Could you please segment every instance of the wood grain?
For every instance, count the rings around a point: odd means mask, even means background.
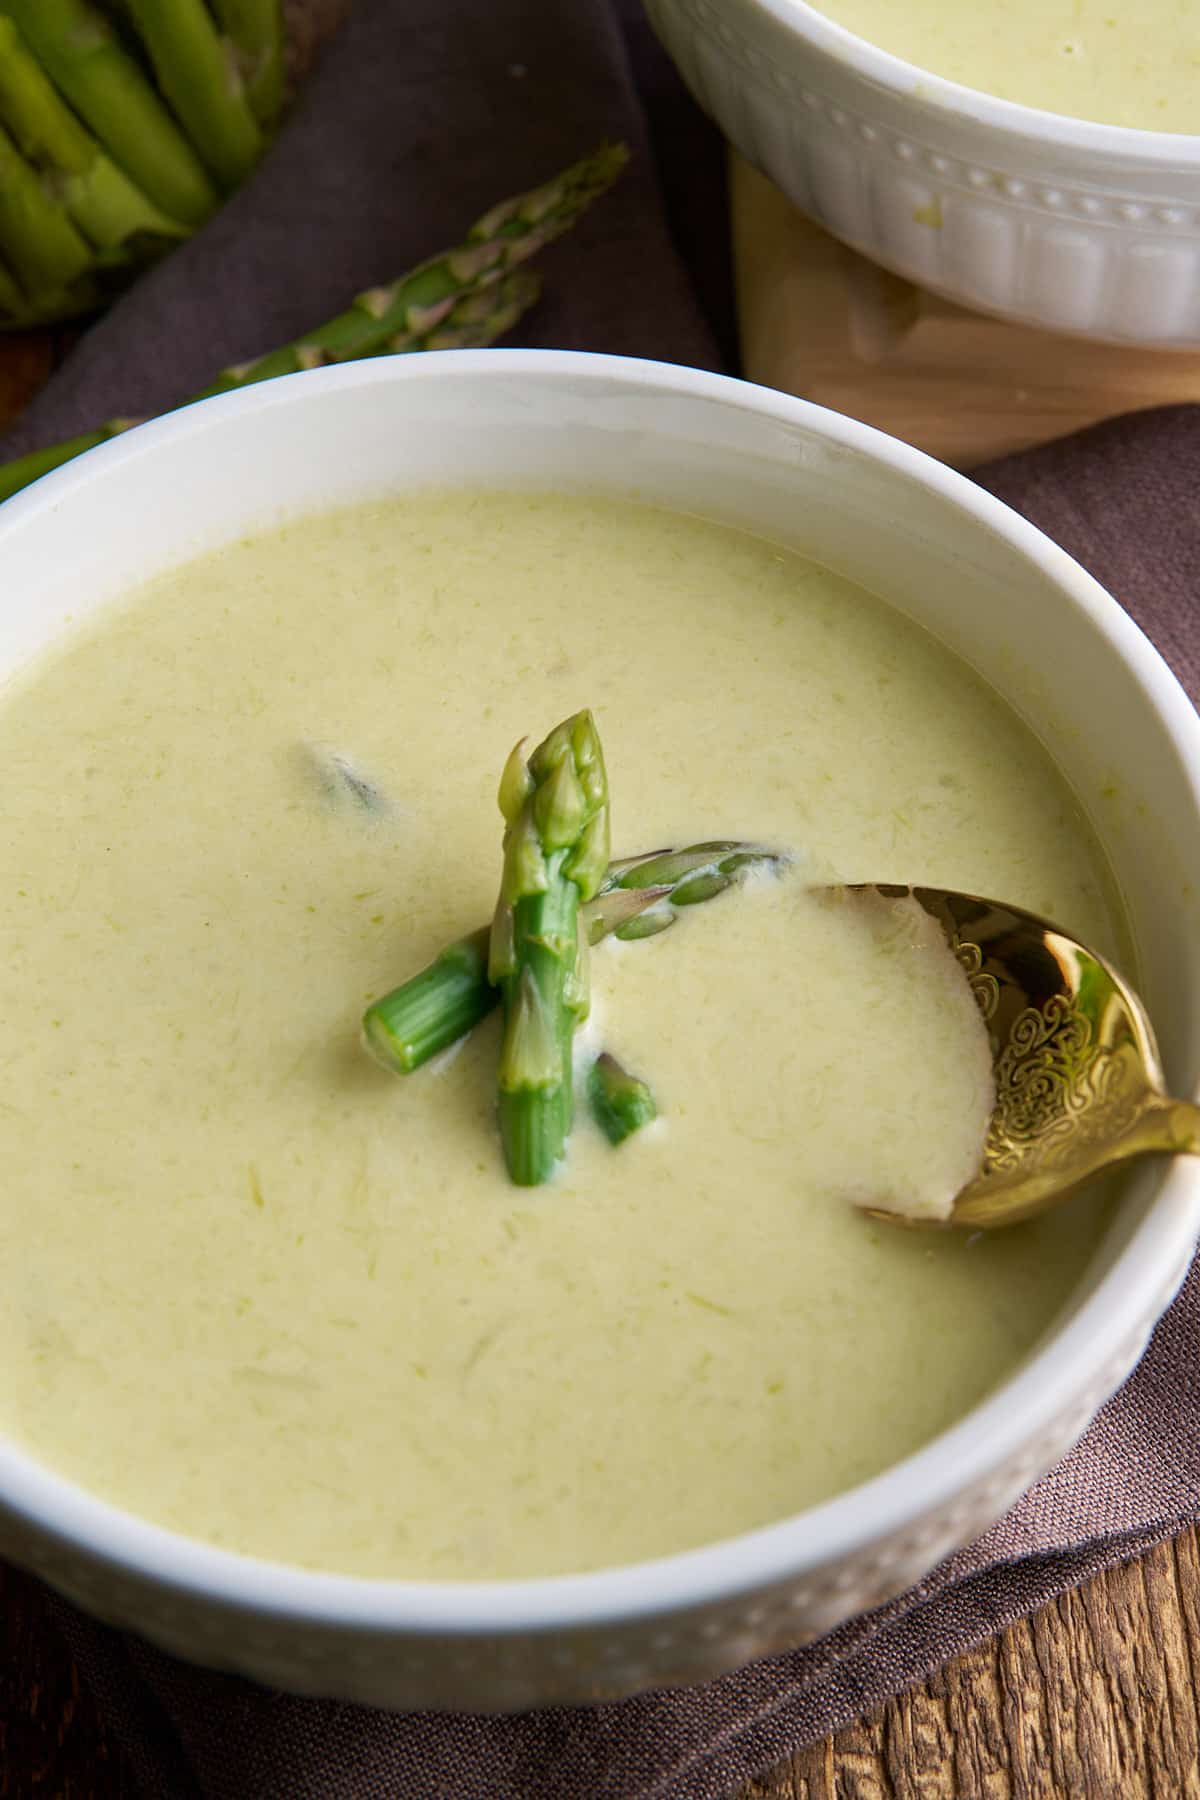
[[[26,405],[45,381],[56,362],[58,334],[48,331],[0,336],[0,430]]]
[[[1124,1568],[1109,1572],[950,1664],[877,1712],[791,1758],[766,1778],[745,1787],[735,1800],[1200,1800],[1200,1718],[1195,1679],[1200,1666],[1200,1534],[1191,1531]],[[0,1800],[137,1800],[138,1790],[59,1639],[45,1627],[38,1597],[26,1578],[0,1567]]]
[[[1200,1534],[1193,1530],[1123,1569],[1109,1572],[951,1664],[878,1711],[795,1756],[765,1779],[745,1787],[735,1800],[1200,1800]],[[0,1800],[137,1800],[140,1791],[61,1642],[49,1627],[34,1584],[0,1564]],[[48,333],[0,341],[0,426],[27,400],[53,365],[62,342]]]
[[[117,1746],[110,1739],[63,1643],[46,1625],[44,1605],[33,1583],[0,1563],[0,1800],[142,1800]]]
[[[737,1800],[1191,1800],[1200,1794],[1200,1729],[1196,1685],[1200,1639],[1200,1537],[1192,1530],[1124,1568],[1106,1573],[951,1664],[877,1713],[789,1760],[768,1778],[745,1788]]]
[[[1013,325],[965,309],[922,291],[844,247],[800,213],[762,176],[734,157],[730,180],[744,372],[753,380],[805,397],[874,425],[960,467],[1033,445],[1120,412],[1200,397],[1200,354],[1112,346]]]

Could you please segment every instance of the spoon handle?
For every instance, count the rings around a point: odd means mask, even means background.
[[[1136,1139],[1136,1153],[1200,1154],[1200,1106],[1190,1101],[1162,1097],[1149,1106],[1138,1121],[1133,1134]]]

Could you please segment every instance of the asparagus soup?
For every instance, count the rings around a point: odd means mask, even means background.
[[[1189,134],[1200,128],[1195,88],[1200,71],[1200,7],[1192,0],[966,0],[812,0],[817,9],[872,43],[920,67],[973,88],[1044,110],[1126,127]]]
[[[10,1298],[0,1314],[0,1425],[38,1457],[105,1498],[207,1542],[316,1568],[412,1578],[506,1577],[594,1568],[682,1549],[782,1517],[883,1469],[964,1412],[1025,1354],[1072,1292],[1101,1228],[1088,1200],[991,1238],[901,1232],[865,1218],[856,1200],[940,1210],[977,1166],[991,1089],[984,1029],[949,953],[910,917],[840,905],[833,880],[913,880],[991,894],[1049,915],[1111,955],[1119,929],[1098,848],[1073,797],[1029,730],[960,662],[882,602],[778,547],[702,521],[598,499],[460,491],[310,517],[169,572],[107,612],[11,685],[0,708],[7,1000],[0,1023],[0,1229]],[[497,784],[512,744],[585,707],[603,740],[613,855],[737,839],[773,850],[655,936],[598,942],[591,959],[591,1012],[575,1039],[580,1095],[565,1155],[542,1186],[514,1184],[497,1133],[498,1012],[411,1075],[384,1073],[358,1041],[362,1010],[493,914],[502,866]],[[588,1113],[587,1071],[601,1051],[652,1094],[658,1117],[615,1146]],[[519,760],[504,774],[511,815],[557,830]]]

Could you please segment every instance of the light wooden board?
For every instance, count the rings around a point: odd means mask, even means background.
[[[794,393],[865,421],[960,467],[1023,448],[1122,411],[1200,398],[1200,353],[1123,348],[1037,331],[972,313],[893,276],[841,245],[796,210],[768,180],[735,157],[731,185],[739,313],[745,374],[757,382]]]

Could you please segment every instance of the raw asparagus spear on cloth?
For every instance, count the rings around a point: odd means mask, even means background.
[[[282,107],[284,84],[279,0],[212,0],[227,42],[232,47],[237,67],[256,118],[266,127],[273,124]]]
[[[536,285],[517,267],[565,231],[616,178],[629,156],[623,145],[603,147],[541,187],[498,204],[476,223],[458,248],[427,261],[393,283],[361,293],[344,312],[290,344],[224,371],[196,400],[296,371],[377,355],[436,349],[486,346],[509,329],[536,296]],[[52,469],[142,421],[124,417],[52,448],[31,453],[0,469],[0,502]]]
[[[498,1004],[500,995],[488,978],[489,926],[449,945],[426,968],[368,1007],[363,1020],[364,1043],[381,1066],[395,1073],[411,1073],[468,1032]],[[661,851],[611,863],[594,898],[582,906],[580,919],[590,946],[611,934],[627,940],[663,930],[675,921],[676,908],[707,900],[736,883],[741,872],[752,867],[781,867],[785,859],[777,852],[749,843],[723,841]]]

